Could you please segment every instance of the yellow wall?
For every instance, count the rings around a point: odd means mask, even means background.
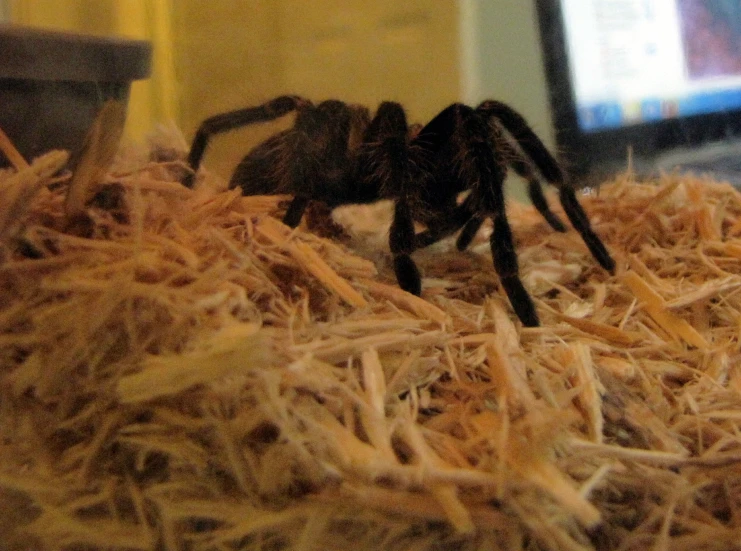
[[[180,123],[187,136],[191,136],[202,119],[217,112],[261,103],[279,94],[287,93],[303,95],[315,100],[331,97],[374,107],[385,98],[405,103],[413,120],[424,120],[460,96],[459,83],[457,2],[452,0],[325,0],[309,2],[302,0],[210,0],[205,10],[203,0],[179,0],[174,3],[173,22],[179,92]],[[275,129],[254,128],[220,139],[207,158],[208,165],[226,174],[249,147]]]
[[[11,0],[11,17],[14,22],[90,33],[113,34],[152,40],[155,53],[152,79],[133,84],[126,135],[139,140],[158,122],[174,120],[190,140],[198,124],[213,113],[263,102],[281,93],[300,94],[317,100],[332,97],[374,106],[384,98],[404,102],[412,119],[421,121],[460,96],[458,52],[458,3],[453,0],[325,0],[309,2],[298,0]],[[274,129],[254,128],[219,140],[206,160],[226,176],[242,154]]]

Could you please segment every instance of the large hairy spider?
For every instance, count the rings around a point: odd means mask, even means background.
[[[255,123],[273,120],[295,111],[294,126],[267,139],[242,159],[231,178],[230,187],[240,186],[246,195],[289,194],[293,196],[283,220],[288,226],[297,227],[310,200],[322,201],[332,208],[340,205],[373,202],[384,198],[394,200],[394,212],[389,239],[396,277],[401,288],[418,296],[421,292],[421,275],[410,254],[460,230],[456,247],[465,250],[487,217],[494,221],[490,241],[494,266],[517,316],[527,327],[540,325],[535,307],[520,279],[511,230],[506,217],[503,184],[508,166],[528,181],[531,201],[555,231],[566,231],[562,222],[548,207],[539,181],[544,180],[558,188],[563,209],[600,265],[612,273],[616,264],[594,231],[572,188],[565,184],[561,168],[519,113],[499,101],[485,101],[475,108],[459,103],[451,104],[425,126],[409,126],[403,106],[384,101],[371,119],[368,109],[332,99],[316,104],[297,96],[282,96],[261,105],[216,115],[204,121],[196,133],[187,161],[193,170],[184,183],[190,188],[211,136]],[[426,230],[415,234],[414,221],[425,224]]]

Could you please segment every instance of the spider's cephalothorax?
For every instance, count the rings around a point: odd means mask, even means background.
[[[253,149],[239,164],[232,177],[230,187],[241,187],[245,195],[270,194],[294,195],[283,221],[293,228],[298,225],[310,200],[321,201],[332,207],[347,204],[373,202],[383,198],[394,200],[394,215],[388,239],[399,286],[417,295],[421,294],[421,276],[411,256],[415,249],[425,247],[461,230],[456,247],[465,250],[487,217],[494,222],[490,240],[494,266],[516,314],[526,326],[537,326],[539,322],[533,302],[521,282],[511,229],[506,217],[503,185],[508,166],[526,180],[533,204],[555,231],[566,231],[562,222],[548,207],[540,185],[541,179],[557,187],[564,211],[600,265],[612,273],[616,264],[594,231],[572,188],[564,184],[563,171],[519,113],[499,101],[486,101],[474,108],[458,103],[449,106],[422,128],[409,127],[403,107],[394,102],[383,102],[371,119],[368,109],[331,99],[317,104],[296,96],[282,96],[259,106],[234,111],[208,118],[198,129],[187,160],[193,170],[184,183],[190,187],[211,136],[254,123],[274,120],[295,111],[294,126],[277,134]],[[427,229],[415,234],[414,221],[424,224]],[[461,193],[469,192],[461,202]]]

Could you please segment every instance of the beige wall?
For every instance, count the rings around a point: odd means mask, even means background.
[[[551,119],[537,28],[534,2],[530,0],[461,0],[461,28],[462,50],[461,65],[463,84],[462,98],[468,103],[475,104],[487,98],[495,98],[507,103],[523,114],[533,128],[551,150],[555,142]],[[524,183],[512,175],[507,183],[508,195],[521,201],[529,201]]]
[[[467,102],[475,103],[489,97],[495,97],[511,105],[525,116],[539,135],[552,145],[553,138],[546,86],[537,28],[534,2],[530,0],[461,0],[463,19],[468,22],[462,32],[464,40],[468,39],[468,46],[464,48],[464,96]]]

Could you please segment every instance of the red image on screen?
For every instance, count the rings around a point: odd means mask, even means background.
[[[687,68],[689,78],[694,79],[741,75],[741,0],[678,0],[678,5],[685,51]]]

